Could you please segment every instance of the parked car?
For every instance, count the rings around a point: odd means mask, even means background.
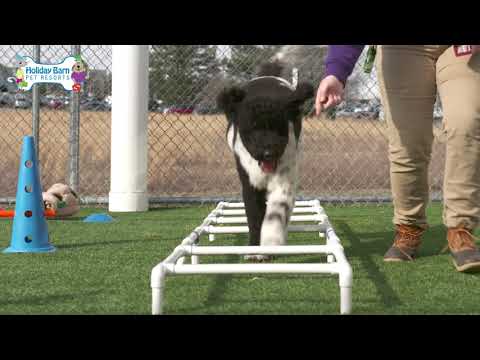
[[[174,107],[170,107],[167,111],[167,113],[172,114],[192,114],[194,110],[194,108],[190,106],[172,106]]]
[[[201,105],[197,105],[194,109],[194,113],[201,115],[216,114],[220,113],[219,112],[219,111],[216,107],[216,106]]]
[[[20,93],[15,95],[15,105],[14,103],[15,108],[26,109],[30,107],[31,107],[32,103],[30,98],[23,94]]]
[[[112,99],[111,95],[108,95],[108,96],[103,99],[105,100],[103,100],[107,109],[107,111],[111,111],[112,107]]]
[[[72,99],[68,96],[64,96],[59,99],[63,102],[64,106],[65,107],[70,105],[70,100]]]
[[[0,107],[13,107],[15,103],[15,98],[14,94],[7,92],[2,92],[4,93],[0,93]]]
[[[355,116],[354,109],[352,106],[349,106],[345,104],[342,106],[340,106],[336,109],[334,117],[337,118],[339,117],[344,118],[351,118]]]
[[[63,99],[57,98],[51,98],[48,103],[48,107],[52,109],[61,109],[65,106],[64,101],[61,100]]]
[[[358,119],[359,118],[377,119],[379,115],[380,109],[380,107],[367,105],[362,107],[354,109],[354,117]]]
[[[359,103],[354,105],[353,110],[353,117],[357,119],[364,118],[373,118],[379,116],[376,112],[374,107],[367,103]]]
[[[81,102],[80,106],[80,110],[89,111],[106,111],[110,110],[110,105],[107,104],[104,100],[94,99],[86,99],[85,101]]]
[[[335,117],[351,118],[358,119],[366,118],[373,119],[378,119],[381,108],[380,103],[373,101],[367,101],[345,102],[337,106],[335,113]]]
[[[150,99],[148,103],[148,110],[152,112],[154,112],[158,111],[159,105],[157,101]]]
[[[45,96],[40,96],[40,105],[41,107],[45,107],[49,106],[50,99]]]

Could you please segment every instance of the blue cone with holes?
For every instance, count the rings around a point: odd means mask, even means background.
[[[16,197],[15,215],[13,221],[12,233],[10,246],[2,252],[7,253],[27,253],[50,252],[57,250],[49,242],[49,237],[47,223],[44,213],[44,207],[42,197],[42,192],[34,142],[34,138],[30,136],[25,136],[23,142]]]

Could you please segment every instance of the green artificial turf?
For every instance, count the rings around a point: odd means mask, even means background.
[[[111,213],[116,221],[112,223],[83,223],[83,219],[86,215],[107,211],[99,208],[84,209],[74,218],[66,220],[48,220],[51,242],[57,249],[55,253],[39,254],[0,254],[0,314],[151,314],[150,272],[153,267],[164,259],[203,219],[214,207],[208,206],[158,208],[144,213]],[[434,204],[427,208],[431,227],[425,235],[418,259],[412,263],[384,263],[381,258],[392,242],[392,206],[325,207],[353,269],[353,314],[480,314],[480,276],[456,273],[448,253],[439,254],[446,243],[444,229],[441,223],[441,204]],[[289,275],[198,275],[167,277],[164,309],[166,314],[339,314],[339,296],[338,279],[331,276]],[[12,220],[0,219],[0,246],[2,250],[10,244]],[[216,245],[245,245],[247,240],[246,235],[217,235]],[[312,234],[291,234],[289,244],[318,244],[320,240]],[[277,258],[274,262],[318,262],[320,257],[308,255]],[[202,257],[203,262],[244,262],[239,256]],[[208,238],[203,238],[202,242],[208,246]]]

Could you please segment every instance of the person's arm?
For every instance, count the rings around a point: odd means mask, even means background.
[[[347,79],[351,74],[359,57],[364,49],[365,45],[331,45],[330,44],[325,62],[326,71],[324,77],[320,83],[317,93],[315,104],[315,106],[317,117],[323,110],[339,104],[343,99],[344,90]]]
[[[326,71],[325,72],[325,77],[332,75],[334,76],[345,85],[348,78],[352,73],[355,66],[365,46],[366,45],[329,45],[327,56],[325,62]]]

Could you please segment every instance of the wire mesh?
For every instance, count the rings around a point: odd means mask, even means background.
[[[149,109],[148,190],[152,199],[211,199],[240,197],[240,187],[233,157],[225,140],[227,121],[216,107],[215,98],[220,90],[231,83],[246,81],[254,77],[257,66],[280,52],[289,66],[286,70],[287,80],[293,68],[298,68],[299,81],[309,81],[316,87],[323,75],[326,45],[151,45],[150,50]],[[389,168],[387,154],[386,126],[383,116],[375,69],[369,76],[362,71],[363,53],[348,84],[345,102],[320,117],[313,116],[313,101],[306,105],[300,161],[299,196],[318,197],[326,203],[379,203],[390,199]],[[110,131],[112,47],[108,45],[80,45],[80,52],[89,69],[89,76],[79,96],[78,106],[79,116],[78,140],[69,136],[72,130],[71,94],[58,85],[39,84],[39,156],[42,186],[46,188],[57,182],[68,183],[72,181],[72,144],[79,147],[78,170],[78,191],[82,198],[94,203],[103,202],[108,196],[110,181]],[[15,85],[5,80],[15,73],[15,54],[34,56],[34,45],[0,45],[0,150],[2,154],[0,158],[0,199],[15,198],[19,156],[23,136],[32,134],[32,104],[31,93],[17,94]],[[440,199],[445,153],[441,121],[441,106],[437,101],[434,124],[435,140],[430,171],[431,198]],[[40,45],[40,59],[42,63],[58,63],[72,53],[72,45]]]

